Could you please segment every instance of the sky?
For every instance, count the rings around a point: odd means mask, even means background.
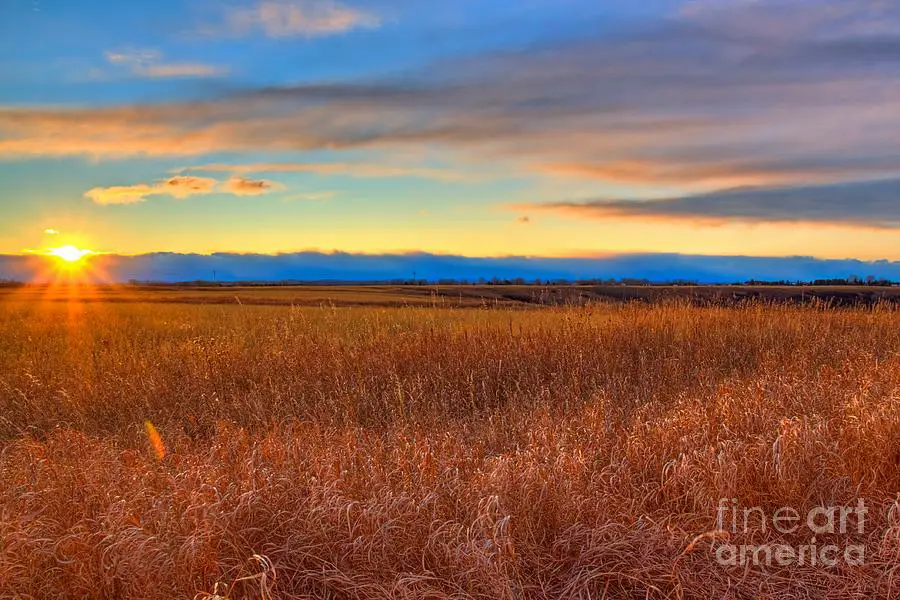
[[[151,3],[46,0],[0,0],[0,256],[0,270],[31,255],[70,245],[111,256],[227,254],[239,265],[243,255],[315,253],[363,258],[413,255],[491,260],[518,257],[552,261],[643,257],[676,279],[696,273],[671,257],[697,257],[704,265],[716,257],[726,268],[737,257],[778,258],[779,273],[802,275],[811,258],[832,269],[876,270],[900,258],[900,4],[887,0],[462,0],[443,2],[400,0],[163,0]],[[750,261],[734,276],[761,277],[771,262]],[[278,274],[304,279],[296,260]],[[209,257],[196,270],[199,279],[213,263]],[[251,273],[247,262],[229,272]]]

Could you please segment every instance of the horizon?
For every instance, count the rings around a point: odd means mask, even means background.
[[[723,256],[647,253],[581,257],[539,257],[519,256],[483,257],[415,252],[392,254],[373,254],[311,251],[279,254],[225,253],[200,254],[160,252],[137,255],[81,254],[77,250],[66,260],[67,251],[54,254],[0,255],[0,281],[43,284],[56,282],[114,284],[133,282],[182,283],[201,281],[224,283],[246,282],[269,283],[285,282],[314,283],[319,282],[346,283],[418,281],[453,281],[473,283],[480,281],[566,282],[585,281],[645,281],[652,284],[678,283],[717,284],[832,281],[885,282],[900,281],[900,261],[827,260],[801,256],[785,257]]]

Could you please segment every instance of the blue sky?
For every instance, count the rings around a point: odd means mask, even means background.
[[[563,258],[642,254],[774,257],[804,255],[823,259],[900,260],[900,5],[879,0],[497,1],[432,2],[355,0],[167,0],[151,3],[65,2],[61,0],[1,0],[0,30],[0,254],[28,254],[70,244],[104,253],[283,253],[311,251],[387,254],[418,252],[476,257],[531,256]]]

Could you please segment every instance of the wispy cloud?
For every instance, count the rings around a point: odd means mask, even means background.
[[[52,228],[48,228],[44,230],[44,234],[49,235],[58,235],[61,233],[57,230]]]
[[[106,205],[116,205],[133,204],[143,202],[150,196],[169,195],[178,198],[186,198],[190,196],[208,194],[214,191],[217,183],[216,179],[190,176],[177,176],[151,184],[140,184],[120,186],[100,187],[93,188],[84,193],[85,197],[97,204]]]
[[[549,211],[572,216],[594,218],[608,218],[682,220],[707,223],[734,222],[802,222],[838,224],[859,227],[892,228],[900,227],[900,179],[858,183],[780,188],[760,188],[738,189],[658,200],[604,200],[570,201],[512,207],[518,210],[523,209]]]
[[[150,184],[141,183],[132,185],[103,187],[96,187],[84,193],[85,197],[100,205],[133,204],[143,202],[152,196],[168,195],[180,199],[196,195],[203,195],[219,192],[239,196],[255,196],[285,189],[281,183],[262,179],[251,179],[235,176],[222,183],[213,178],[179,175]]]
[[[900,43],[900,7],[883,2],[878,24],[867,2],[864,16],[850,14],[848,0],[830,0],[819,3],[785,0],[792,20],[789,30],[774,33],[763,25],[779,18],[778,2],[760,0],[756,2],[716,3],[715,11],[694,9],[629,33],[566,40],[517,52],[497,53],[434,66],[399,77],[362,82],[330,82],[247,90],[206,101],[95,108],[0,108],[0,156],[54,156],[76,154],[103,157],[146,155],[193,156],[222,151],[267,153],[315,150],[420,150],[473,157],[476,164],[517,168],[526,173],[706,191],[735,186],[783,186],[900,176]],[[283,169],[321,173],[330,168],[365,174],[367,170],[342,163],[335,166],[296,166]],[[307,3],[280,5],[272,14],[306,14]],[[319,17],[324,32],[356,21]],[[260,29],[265,18],[259,4],[246,19]],[[290,16],[280,21],[310,24],[310,19]],[[380,176],[383,170],[371,169],[366,176]],[[331,15],[337,4],[319,10]],[[283,24],[277,31],[301,29]]]
[[[305,192],[296,194],[283,198],[287,201],[322,201],[331,199],[337,195],[337,191],[325,190],[327,191]]]
[[[158,62],[161,58],[161,54],[159,51],[150,49],[128,49],[130,50],[109,51],[105,52],[105,57],[110,64],[130,66],[151,64]]]
[[[329,162],[291,162],[273,163],[262,163],[232,164],[214,163],[197,165],[178,168],[174,172],[189,172],[193,171],[208,172],[255,173],[279,173],[286,172],[309,173],[321,175],[342,175],[363,178],[378,178],[411,177],[449,181],[459,181],[467,178],[457,171],[438,168],[365,163]]]
[[[170,78],[193,77],[212,77],[224,75],[228,73],[228,69],[221,67],[199,63],[171,63],[167,64],[150,65],[136,69],[135,74],[149,78]]]
[[[711,157],[704,163],[695,162],[686,157],[682,161],[647,158],[632,160],[619,160],[590,162],[546,163],[536,165],[536,169],[543,174],[556,177],[590,179],[622,184],[677,186],[706,189],[724,189],[741,186],[758,186],[839,181],[848,177],[864,177],[889,173],[900,168],[900,159],[877,157],[855,165],[850,162],[830,161],[825,158],[805,164],[800,160],[794,160],[777,156],[741,159],[715,158]]]
[[[260,179],[249,179],[238,176],[233,176],[226,181],[222,186],[223,190],[234,195],[243,196],[254,196],[264,194],[284,187],[279,184],[271,181]]]
[[[895,33],[900,21],[895,3],[882,0],[828,0],[813,2],[805,0],[691,0],[683,4],[679,12],[690,21],[708,27],[743,35],[762,36],[775,41],[782,41],[800,38],[838,38],[850,36],[865,36]]]
[[[338,34],[361,28],[373,28],[379,26],[380,19],[375,15],[353,7],[329,0],[262,0],[253,6],[233,9],[226,16],[226,26],[229,33],[236,35],[245,35],[258,30],[271,38],[278,38],[298,36],[311,38]]]
[[[222,67],[200,63],[190,62],[165,62],[160,51],[149,49],[107,51],[104,55],[110,64],[126,68],[133,75],[146,78],[213,77],[228,74],[228,69]]]

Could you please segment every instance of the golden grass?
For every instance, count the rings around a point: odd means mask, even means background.
[[[851,285],[841,286],[716,285],[712,286],[658,285],[521,285],[272,285],[268,286],[120,285],[99,285],[58,283],[47,285],[0,286],[0,302],[67,302],[77,298],[80,302],[214,304],[330,307],[337,306],[446,308],[450,307],[503,308],[594,304],[598,303],[639,301],[656,302],[675,300],[701,305],[731,305],[757,301],[800,304],[813,302],[834,306],[871,306],[875,304],[900,303],[900,287]]]
[[[0,595],[41,598],[734,598],[897,598],[900,589],[900,313],[883,308],[843,310],[757,305],[734,308],[701,308],[675,304],[522,310],[402,308],[310,308],[5,301],[0,306]],[[736,497],[746,506],[806,508],[868,501],[866,566],[735,568],[717,565],[711,551],[724,537],[715,527],[718,499]],[[771,530],[740,535],[760,541],[807,542]]]

